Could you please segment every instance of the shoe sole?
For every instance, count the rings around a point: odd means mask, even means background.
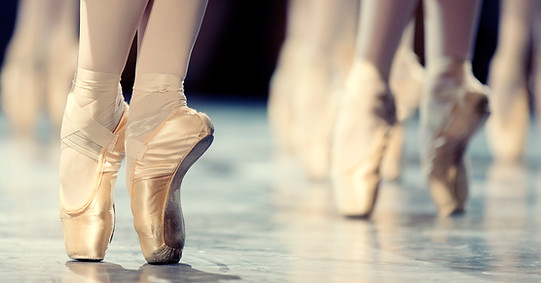
[[[213,142],[213,135],[209,135],[200,140],[190,151],[178,166],[170,183],[167,194],[164,212],[163,225],[164,245],[154,251],[151,256],[146,259],[149,264],[163,264],[178,263],[182,255],[182,251],[184,243],[184,221],[181,207],[180,196],[180,190],[182,181],[186,173],[197,160],[203,155]],[[181,234],[182,239],[179,239],[179,231]]]

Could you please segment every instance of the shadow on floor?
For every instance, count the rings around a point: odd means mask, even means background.
[[[219,282],[225,280],[241,280],[240,276],[204,272],[193,268],[189,265],[185,264],[155,265],[146,264],[142,266],[137,270],[125,269],[121,265],[105,262],[86,262],[68,261],[65,265],[73,272],[86,278],[100,282],[137,282],[141,283],[154,282],[164,282],[161,280],[166,280],[166,282]]]

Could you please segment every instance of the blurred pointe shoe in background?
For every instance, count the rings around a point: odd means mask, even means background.
[[[59,132],[68,94],[76,67],[77,55],[77,26],[78,2],[69,0],[50,0],[36,1],[26,0],[19,2],[16,26],[7,50],[1,72],[0,92],[2,109],[14,133],[21,135],[31,136],[35,134],[35,127],[46,105],[48,115],[54,132]]]
[[[516,70],[517,63],[507,61],[502,58],[496,57],[492,62],[490,68],[489,85],[491,89],[491,114],[486,126],[489,146],[492,153],[495,159],[500,162],[514,162],[522,159],[529,128],[529,106],[527,84],[524,73],[524,71]]]
[[[272,133],[279,152],[288,153],[293,153],[293,145],[292,110],[292,102],[298,80],[295,78],[298,76],[299,68],[301,64],[300,60],[302,49],[300,45],[290,42],[286,42],[282,48],[277,66],[270,80],[269,87],[268,110],[268,117]]]
[[[298,142],[295,146],[295,151],[301,162],[302,167],[309,178],[316,180],[322,180],[328,177],[330,168],[330,148],[332,131],[334,123],[335,107],[334,91],[332,89],[332,83],[331,64],[326,60],[323,59],[319,60],[309,60],[299,75],[297,90],[293,99],[293,110],[292,117],[294,120],[294,131]]]

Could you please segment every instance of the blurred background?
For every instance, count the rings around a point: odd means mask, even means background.
[[[287,0],[269,0],[257,1],[235,0],[210,0],[199,36],[194,49],[186,82],[186,88],[188,92],[201,94],[212,99],[234,99],[267,101],[268,83],[273,71],[285,34],[285,27],[287,8]],[[494,52],[497,38],[499,0],[485,0],[483,4],[474,57],[474,73],[482,82],[486,81],[488,64]],[[12,34],[16,17],[17,0],[4,0],[0,6],[0,62],[3,62],[6,48]],[[134,54],[133,51],[123,77],[123,85],[128,91],[133,80]],[[416,37],[416,52],[422,59],[422,26],[417,24]],[[417,11],[419,23],[422,13],[421,8]]]

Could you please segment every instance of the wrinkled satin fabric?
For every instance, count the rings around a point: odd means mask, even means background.
[[[132,212],[134,217],[134,223],[145,259],[150,263],[160,263],[179,262],[184,244],[184,223],[180,203],[180,183],[188,168],[200,157],[210,144],[214,129],[210,119],[204,114],[184,106],[172,111],[164,121],[143,141],[137,139],[139,131],[132,132],[133,128],[128,127],[126,144],[128,173],[128,187],[130,191]]]
[[[440,215],[444,216],[463,211],[467,197],[469,180],[467,160],[465,153],[468,141],[484,122],[488,116],[488,89],[476,80],[473,76],[470,63],[463,61],[457,61],[450,58],[445,58],[433,64],[431,68],[427,69],[428,77],[421,106],[421,159],[424,173],[427,177],[432,196],[438,208]]]
[[[64,118],[61,161],[60,172],[61,185],[60,192],[60,216],[63,226],[66,252],[70,258],[84,260],[103,260],[114,229],[114,212],[113,189],[121,163],[124,157],[124,136],[127,120],[127,105],[125,111],[115,131],[107,133],[104,127],[100,133],[98,125],[91,122],[87,123],[95,127],[84,127],[82,131],[76,130],[80,124],[76,121],[81,118],[73,118],[82,112],[67,112]],[[80,152],[86,156],[95,155],[97,166],[95,172],[88,172],[94,176],[90,191],[79,192],[87,195],[86,200],[81,203],[69,198],[66,194],[66,185],[73,186],[80,184],[80,172],[82,168],[69,162],[70,156],[64,154],[66,150]],[[96,145],[102,147],[96,155]],[[72,100],[68,100],[68,108],[70,103],[76,103]]]

